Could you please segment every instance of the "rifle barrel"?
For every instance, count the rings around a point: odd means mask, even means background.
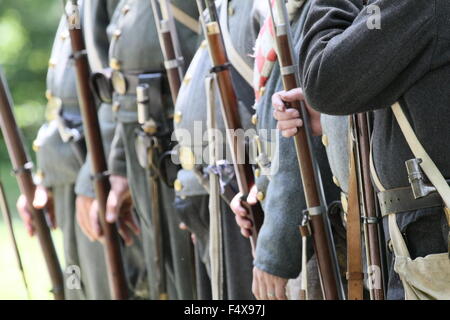
[[[309,118],[303,102],[296,102],[290,103],[289,107],[297,109],[300,113],[304,122],[304,126],[300,127],[294,138],[296,153],[300,171],[307,208],[310,218],[314,249],[317,257],[319,270],[324,298],[328,300],[332,300],[341,299],[343,291],[338,271],[338,267],[335,250],[331,233],[325,221],[326,217],[326,203],[321,202],[321,187],[317,170],[317,166],[314,161],[311,147],[309,127]],[[287,91],[300,87],[297,71],[297,65],[294,59],[290,29],[290,23],[286,13],[286,7],[284,1],[276,0],[276,8],[280,11],[278,15],[283,21],[277,23],[277,19],[271,10],[272,18],[276,27],[276,39],[278,51],[278,58],[282,72],[283,87]],[[269,0],[270,9],[272,7],[271,0]]]
[[[235,133],[242,129],[242,125],[239,115],[239,106],[232,80],[229,61],[226,53],[226,49],[218,20],[207,23],[202,19],[213,69],[216,77],[220,95],[222,112],[227,133],[227,138],[233,159],[234,168],[237,179],[239,190],[243,197],[243,205],[246,209],[252,222],[252,234],[250,239],[253,250],[256,248],[257,236],[262,225],[264,216],[262,208],[259,202],[255,205],[250,205],[246,202],[246,198],[255,182],[252,166],[249,162],[248,152],[245,152],[244,141]],[[218,17],[215,6],[214,1],[207,1],[210,17]],[[202,17],[203,11],[202,0],[197,0],[200,14]]]
[[[94,179],[94,187],[99,206],[99,216],[104,233],[105,243],[105,255],[107,264],[110,288],[112,292],[113,299],[119,300],[128,298],[128,290],[122,258],[119,234],[116,225],[108,223],[105,218],[107,198],[110,190],[110,186],[107,174],[107,166],[98,117],[97,110],[89,84],[89,76],[90,72],[81,27],[79,24],[80,19],[76,1],[71,1],[76,9],[72,10],[73,15],[68,17],[69,25],[69,31],[75,63],[77,85],[81,111],[88,149],[90,156],[92,172]]]
[[[25,151],[20,132],[15,119],[12,108],[12,102],[3,73],[0,70],[0,124],[14,171],[21,192],[25,197],[28,204],[33,203],[34,195],[36,187],[34,183],[31,171],[32,167]],[[49,228],[47,224],[44,211],[35,209],[29,204],[29,209],[33,216],[33,222],[41,247],[53,287],[52,292],[56,300],[64,300],[64,288],[62,271],[58,259]]]

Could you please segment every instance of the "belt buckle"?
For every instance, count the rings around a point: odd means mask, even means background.
[[[121,95],[125,95],[127,91],[128,87],[128,85],[127,80],[125,76],[121,71],[115,70],[112,73],[111,80],[114,90]]]

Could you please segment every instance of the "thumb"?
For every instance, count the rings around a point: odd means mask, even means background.
[[[106,221],[109,223],[114,223],[118,220],[119,214],[119,210],[121,205],[119,201],[119,198],[117,194],[114,190],[111,190],[108,196],[106,208]]]
[[[292,102],[302,100],[304,99],[304,96],[302,91],[300,88],[296,88],[286,92],[281,92],[280,95],[283,101],[284,100],[286,102]]]
[[[35,194],[33,202],[33,207],[37,209],[44,209],[48,202],[48,193],[45,187],[41,186],[37,186],[35,192]]]
[[[247,203],[251,205],[252,205],[256,204],[258,200],[257,199],[257,194],[258,192],[255,184],[251,189],[247,198]]]

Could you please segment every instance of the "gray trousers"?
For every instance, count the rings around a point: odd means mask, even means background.
[[[103,246],[98,242],[91,242],[83,233],[78,225],[75,216],[75,197],[73,185],[58,186],[53,188],[53,192],[55,201],[55,208],[58,227],[62,230],[63,238],[65,261],[65,265],[63,269],[65,281],[65,291],[66,299],[70,300],[87,299],[110,299],[110,297],[106,267],[103,251]],[[80,289],[76,288],[70,266],[73,266],[81,271],[80,279]]]
[[[163,235],[166,281],[169,299],[177,299],[186,300],[195,298],[195,281],[194,254],[189,233],[179,229],[180,220],[177,215],[173,206],[174,196],[174,192],[163,183],[159,183],[160,194],[161,221],[163,228],[161,231]],[[135,148],[135,131],[138,127],[138,123],[122,123],[118,122],[118,127],[125,150],[126,156],[127,174],[135,208],[140,218],[141,224],[144,254],[148,275],[148,281],[151,299],[158,299],[157,286],[157,280],[155,276],[155,272],[156,268],[154,259],[155,255],[155,246],[153,225],[151,219],[151,205],[153,200],[150,195],[149,181],[148,181],[145,169],[141,167],[138,161]]]
[[[221,201],[223,235],[224,265],[224,298],[230,300],[250,300],[254,299],[252,292],[252,279],[253,259],[249,240],[244,238],[240,233],[240,230],[236,223],[234,214],[225,202]],[[184,199],[176,198],[176,205],[179,216],[188,226],[196,236],[197,241],[196,245],[202,258],[201,261],[209,271],[209,219],[208,202],[209,196],[195,196]],[[206,287],[208,285],[202,284]]]
[[[82,299],[95,300],[106,300],[111,299],[103,245],[99,242],[91,242],[84,234],[77,223],[75,215],[75,201],[76,197],[73,185],[65,185],[52,188],[54,196],[58,227],[62,230],[65,260],[65,266],[63,266],[65,290],[66,299],[71,300],[78,300]],[[129,293],[131,299],[146,297],[148,296],[148,290],[146,286],[146,271],[142,256],[142,243],[140,239],[136,237],[133,245],[128,247],[123,246],[122,255],[127,279],[130,292]],[[74,267],[80,271],[80,285],[78,289],[74,281],[77,275],[73,273]]]

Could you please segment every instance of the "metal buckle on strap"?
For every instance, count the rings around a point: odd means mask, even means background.
[[[128,87],[128,82],[126,77],[121,71],[115,70],[112,73],[111,78],[111,82],[115,92],[119,93],[120,95],[124,95],[127,93]]]

